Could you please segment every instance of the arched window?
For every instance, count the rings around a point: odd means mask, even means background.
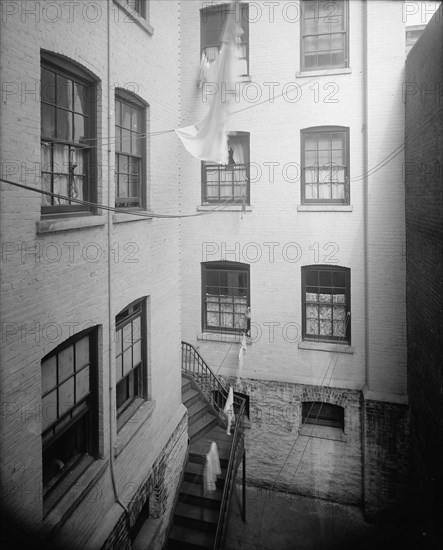
[[[302,424],[311,424],[323,426],[335,427],[344,430],[344,408],[340,406],[324,402],[302,402]]]
[[[313,265],[302,267],[302,322],[303,340],[351,344],[350,300],[350,269],[331,265]]]
[[[97,133],[96,128],[96,82],[89,73],[64,58],[48,53],[43,53],[41,60],[41,174],[43,190],[66,197],[62,198],[42,194],[42,214],[58,214],[74,212],[90,211],[91,207],[70,201],[74,199],[95,202],[97,197],[96,158]]]
[[[221,332],[249,332],[250,326],[249,308],[250,304],[250,292],[249,265],[236,262],[221,261],[202,263],[202,323],[204,331]]]
[[[53,500],[52,489],[72,471],[85,469],[93,459],[97,449],[97,329],[88,329],[71,338],[60,345],[43,359],[41,363],[42,397],[42,435],[43,457],[43,479],[44,497]]]

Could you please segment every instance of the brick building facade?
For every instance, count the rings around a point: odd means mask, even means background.
[[[250,430],[248,434],[248,480],[253,484],[363,505],[368,518],[397,503],[405,486],[407,419],[405,331],[404,188],[402,178],[404,119],[402,96],[405,39],[401,2],[333,2],[333,7],[317,3],[250,3],[241,10],[244,75],[232,94],[229,143],[237,166],[219,172],[184,153],[182,158],[183,208],[203,214],[182,223],[182,303],[183,339],[197,346],[211,367],[250,399]],[[199,86],[201,56],[214,57],[214,29],[224,13],[220,2],[189,1],[182,5],[182,118],[184,126],[201,120],[214,85],[205,81]],[[238,376],[241,334],[247,327],[241,312],[251,307],[250,332],[240,380]],[[318,46],[319,35],[335,41],[336,46]],[[332,298],[339,307],[323,305]]]
[[[443,241],[442,224],[443,219],[442,198],[443,134],[442,119],[443,12],[441,6],[407,56],[405,78],[406,134],[405,143],[406,225],[406,258],[408,350],[408,392],[410,405],[412,508],[421,532],[426,533],[429,547],[439,547],[443,538],[441,523],[442,508],[441,499],[442,490],[443,436],[443,399],[442,342],[443,280],[441,246]]]
[[[172,217],[179,212],[179,146],[173,133],[153,134],[179,126],[179,2],[108,2],[2,2],[1,67],[2,95],[1,178],[31,187],[25,189],[1,182],[2,293],[1,392],[2,411],[1,444],[2,506],[20,530],[41,534],[48,545],[66,548],[129,548],[144,518],[150,518],[145,536],[153,548],[162,548],[187,448],[187,422],[180,389],[179,219]],[[91,207],[88,202],[122,209],[118,213]],[[141,216],[129,215],[123,210],[129,206],[138,210]],[[81,204],[60,199],[57,194],[85,201]],[[56,193],[43,196],[34,189]]]

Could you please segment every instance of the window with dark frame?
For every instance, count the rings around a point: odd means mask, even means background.
[[[91,211],[89,207],[69,200],[74,199],[94,202],[96,196],[94,167],[95,157],[96,133],[95,115],[96,87],[90,76],[77,66],[50,54],[43,54],[41,66],[41,177],[43,190],[69,197],[65,199],[42,194],[42,214],[58,214]]]
[[[201,19],[201,53],[205,60],[212,63],[217,57],[220,49],[220,40],[226,18],[229,10],[236,8],[233,4],[219,4],[200,9]],[[245,3],[239,3],[239,11],[236,15],[237,20],[243,32],[240,37],[239,50],[239,59],[242,69],[242,75],[248,75],[249,71],[249,5]]]
[[[127,92],[119,91],[116,96],[115,103],[115,206],[120,208],[131,207],[142,207],[146,166],[146,142],[144,130],[145,107],[139,100]]]
[[[221,203],[225,202],[242,204],[243,202],[249,205],[250,200],[249,171],[250,164],[249,155],[249,133],[245,132],[229,133],[228,140],[228,164],[216,164],[204,161],[202,163],[202,203]]]
[[[144,370],[144,350],[146,346],[145,307],[145,300],[140,300],[126,308],[116,316],[116,392],[117,426],[119,430],[131,414],[131,406],[137,398],[146,398],[146,378]]]
[[[41,361],[42,397],[42,435],[43,467],[43,489],[45,498],[49,496],[54,488],[70,472],[81,464],[85,467],[91,462],[96,451],[97,429],[96,407],[97,395],[97,329],[90,329],[71,338],[59,346]]]
[[[302,4],[301,33],[301,69],[305,71],[322,69],[341,68],[348,67],[348,0],[319,1],[309,0],[303,0]]]
[[[131,11],[135,11],[139,16],[146,19],[146,4],[147,0],[122,0],[122,4],[123,2]]]
[[[350,269],[326,265],[324,266],[307,266],[302,268],[302,274],[303,340],[307,341],[326,342],[350,344],[351,340],[350,307]]]
[[[249,331],[250,321],[249,315],[250,297],[249,265],[235,262],[225,262],[208,262],[202,264],[202,321],[203,331],[240,333]]]
[[[349,129],[344,127],[315,127],[301,130],[301,160],[302,166],[301,199],[302,204],[317,203],[350,204],[349,178]]]
[[[344,430],[344,408],[340,406],[324,402],[302,402],[302,424],[312,424],[320,426],[325,426],[337,428]]]

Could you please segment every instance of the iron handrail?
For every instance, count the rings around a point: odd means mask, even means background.
[[[213,550],[219,550],[223,542],[228,512],[237,470],[244,453],[244,416],[246,400],[238,395],[234,395],[234,405],[235,419],[229,458],[217,524]],[[182,372],[192,376],[202,391],[205,397],[218,413],[222,423],[226,428],[227,422],[227,416],[223,408],[229,393],[227,389],[210,368],[195,348],[190,343],[182,342]]]

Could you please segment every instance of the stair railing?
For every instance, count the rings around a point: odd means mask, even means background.
[[[241,461],[243,458],[243,504],[242,517],[245,521],[245,461],[244,428],[245,399],[234,393],[234,406],[235,420],[229,459],[217,526],[213,550],[220,550],[223,543],[231,498],[234,489],[236,476]],[[222,382],[216,376],[195,348],[190,343],[182,342],[182,372],[192,377],[200,388],[204,396],[217,412],[222,425],[227,428],[227,416],[223,409],[229,392]]]

